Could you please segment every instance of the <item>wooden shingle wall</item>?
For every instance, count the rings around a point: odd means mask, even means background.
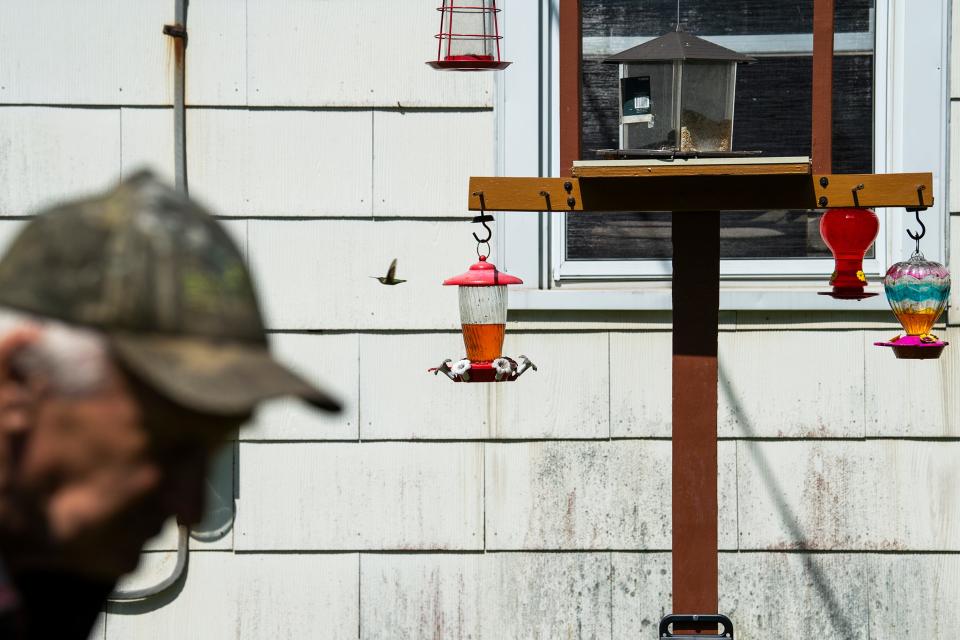
[[[187,578],[178,591],[137,605],[111,605],[95,631],[96,638],[605,638],[653,638],[657,619],[670,609],[670,332],[665,314],[528,316],[507,339],[506,353],[530,355],[541,368],[514,385],[456,385],[426,374],[426,368],[461,353],[455,291],[438,286],[443,277],[463,271],[474,255],[465,202],[466,177],[495,172],[494,82],[489,74],[439,74],[422,64],[434,51],[435,0],[195,0],[190,5],[188,63],[188,148],[191,192],[221,213],[255,270],[275,348],[284,360],[338,392],[347,408],[339,417],[318,416],[289,401],[271,403],[222,460],[213,483],[237,505],[234,527],[218,541],[193,541]],[[942,360],[903,365],[871,344],[895,332],[894,325],[850,319],[725,314],[720,345],[720,609],[734,617],[740,637],[904,638],[919,620],[934,639],[949,637],[960,592],[960,346],[950,348]],[[34,0],[0,6],[0,245],[7,243],[26,215],[60,197],[101,189],[146,163],[172,176],[171,50],[160,26],[172,18],[173,0]],[[175,530],[154,539],[128,586],[150,584],[172,568]],[[396,256],[406,284],[388,289],[373,280]],[[946,338],[960,345],[960,328],[949,328]],[[960,107],[954,63],[953,112]],[[960,213],[959,182],[950,209]]]

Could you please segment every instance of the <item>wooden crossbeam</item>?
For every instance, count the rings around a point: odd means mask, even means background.
[[[470,211],[590,212],[692,211],[798,209],[819,209],[843,207],[929,207],[934,203],[932,173],[872,174],[819,174],[802,173],[793,165],[762,165],[754,172],[744,169],[747,165],[734,165],[738,170],[723,172],[722,165],[706,165],[691,173],[691,167],[657,167],[655,171],[638,168],[631,174],[602,177],[540,178],[502,177],[471,177],[469,186],[470,194],[468,206]],[[772,166],[783,167],[779,173]]]

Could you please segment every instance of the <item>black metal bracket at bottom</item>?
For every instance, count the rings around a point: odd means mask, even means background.
[[[733,624],[727,616],[719,614],[672,614],[663,617],[659,624],[658,638],[672,638],[682,640],[734,640]],[[675,634],[669,630],[671,625],[675,627],[686,628],[714,629],[721,625],[722,629],[718,634],[706,634],[702,633],[688,634]]]

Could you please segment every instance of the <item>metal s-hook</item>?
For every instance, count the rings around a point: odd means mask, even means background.
[[[485,203],[484,194],[482,191],[472,192],[473,197],[478,197],[480,202],[480,215],[473,218],[472,222],[477,223],[481,223],[487,233],[485,238],[479,237],[475,231],[472,234],[477,243],[477,251],[478,257],[485,258],[490,256],[490,241],[493,237],[493,233],[487,223],[494,221],[493,216],[485,213]],[[487,252],[485,256],[480,252],[480,246],[484,244],[487,245]]]
[[[474,218],[473,222],[480,222],[488,234],[485,238],[480,238],[476,232],[471,233],[476,241],[481,244],[488,244],[493,235],[492,231],[487,224],[488,221],[492,221],[493,217],[485,214]]]
[[[907,228],[907,233],[910,238],[916,241],[916,249],[915,253],[920,254],[920,240],[925,236],[926,228],[920,217],[920,210],[914,210],[916,219],[921,229],[919,233],[915,233]]]

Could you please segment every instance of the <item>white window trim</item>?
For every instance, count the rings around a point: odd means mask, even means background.
[[[933,171],[935,206],[922,214],[928,231],[922,245],[927,258],[946,261],[947,190],[946,185],[949,97],[947,65],[949,14],[947,3],[910,3],[906,0],[876,0],[875,121],[887,126],[875,126],[875,164],[877,172]],[[565,214],[509,214],[498,216],[496,258],[504,269],[521,277],[527,284],[511,291],[511,309],[670,309],[670,261],[563,261]],[[516,65],[497,77],[497,174],[516,176],[559,175],[559,121],[558,25],[556,0],[511,3],[505,7],[505,37]],[[815,293],[826,288],[826,280],[833,267],[832,260],[820,259],[777,260],[722,260],[721,308],[727,310],[749,309],[784,310],[887,310],[883,295],[863,301],[837,301]],[[880,277],[890,263],[907,257],[913,245],[903,230],[916,224],[903,209],[877,209],[882,221],[875,259],[865,261],[865,269],[872,282],[869,290],[881,292]],[[836,34],[837,51],[852,53],[863,48],[862,37],[854,34]],[[783,53],[806,46],[811,37],[799,35],[782,39]],[[755,44],[765,50],[774,42]]]

